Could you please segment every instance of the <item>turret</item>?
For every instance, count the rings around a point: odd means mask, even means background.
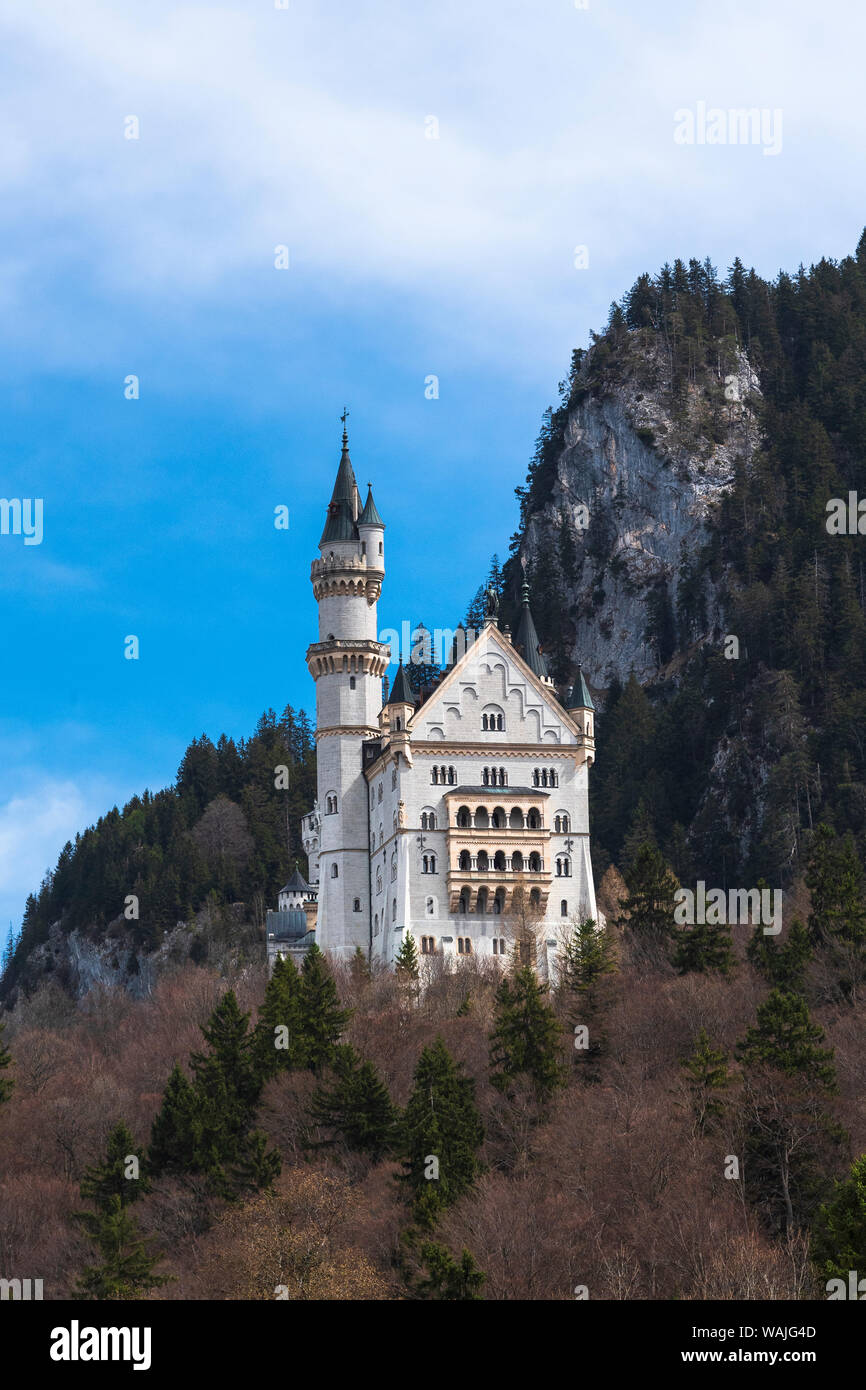
[[[538,679],[549,685],[552,685],[546,661],[537,634],[529,605],[529,584],[525,580],[522,586],[522,608],[513,641],[513,645]]]
[[[587,752],[587,762],[594,762],[594,705],[580,665],[579,664],[577,676],[565,702],[567,710],[583,734]]]

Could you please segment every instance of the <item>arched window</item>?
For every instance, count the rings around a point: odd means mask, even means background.
[[[458,828],[469,828],[471,823],[471,818],[469,809],[464,806],[458,810],[457,817],[457,824]]]
[[[535,830],[539,829],[541,824],[539,811],[535,808],[530,808],[527,817],[527,822],[528,828]]]
[[[477,901],[477,912],[482,915],[486,914],[488,902],[488,890],[485,886],[479,889]]]
[[[339,869],[337,863],[332,863],[330,871],[330,877],[333,879],[337,879],[339,875]]]
[[[450,785],[456,785],[457,781],[456,772],[453,766],[449,768],[448,775],[448,781]]]
[[[474,820],[475,828],[485,830],[489,828],[489,815],[486,807],[478,807],[475,811]]]
[[[468,912],[469,890],[468,888],[464,888],[461,892],[460,898],[458,904],[458,909],[460,914],[465,914]]]
[[[541,784],[544,788],[548,786],[548,774],[547,769],[543,769],[541,775]]]
[[[396,920],[397,910],[397,906],[396,899],[392,899],[392,922]]]
[[[506,819],[504,809],[498,806],[493,812],[491,822],[493,828],[502,829],[506,828]]]
[[[395,717],[395,728],[398,732],[402,729],[402,721],[400,717]]]
[[[561,900],[560,909],[561,917],[564,918],[568,916],[568,907],[567,900]]]
[[[521,872],[523,869],[523,854],[519,851],[513,851],[511,864],[513,872]]]
[[[391,860],[391,871],[390,876],[392,881],[396,880],[397,876],[397,859],[396,854],[393,854]]]
[[[425,874],[436,874],[436,856],[432,854],[423,855],[422,866],[422,872]]]
[[[524,816],[522,811],[518,807],[513,807],[509,815],[509,827],[512,829],[522,829],[524,826]]]
[[[555,770],[551,770],[550,777],[550,785],[554,787],[558,787],[558,774]]]
[[[439,769],[435,765],[432,769],[431,778],[432,784],[439,784]]]
[[[460,852],[459,861],[459,870],[465,872],[471,870],[471,856],[468,850],[464,850]]]
[[[493,865],[495,871],[503,872],[506,868],[506,857],[503,851],[500,850],[495,853]]]
[[[391,783],[392,789],[396,789],[397,783],[397,772],[396,767],[392,769]]]
[[[349,682],[349,686],[350,690],[356,690],[356,676],[350,676]]]
[[[533,785],[536,787],[540,786],[540,773],[538,769],[534,769],[533,774]]]
[[[378,785],[377,795],[377,799],[378,803],[381,803],[383,799],[383,784],[380,782]]]
[[[353,901],[353,912],[361,912],[361,902],[360,898],[355,897]]]
[[[488,728],[488,718],[487,714],[483,714],[482,719],[482,730],[487,732]]]
[[[485,767],[482,772],[482,782],[484,786],[489,786],[489,770]]]
[[[447,774],[447,770],[444,766],[440,768],[440,774],[442,783],[445,784],[447,783],[449,779]]]
[[[435,901],[433,897],[427,897],[425,906],[426,908],[426,914],[429,916],[435,916]]]
[[[503,912],[505,899],[505,893],[504,889],[498,889],[495,896],[493,904],[493,913],[499,915]]]
[[[376,878],[376,890],[377,894],[381,893],[383,889],[383,885],[381,869],[377,869]]]
[[[507,770],[502,766],[499,770],[499,785],[503,787],[507,785]]]
[[[435,938],[431,936],[421,936],[421,953],[429,955],[436,952]]]
[[[483,850],[480,850],[477,856],[477,869],[482,872],[487,872],[489,868],[489,860],[487,852]]]
[[[542,868],[542,863],[540,855],[537,853],[532,853],[529,857],[529,868],[530,872],[541,872]]]
[[[472,953],[472,946],[471,939],[467,937],[458,937],[458,953],[461,954],[468,955]]]
[[[374,914],[374,935],[378,935],[379,927],[379,919],[378,914]]]
[[[496,726],[498,731],[504,731],[504,717],[501,713],[497,715],[497,724]]]
[[[540,890],[537,888],[532,888],[530,895],[530,904],[531,908],[536,909],[540,908]]]
[[[557,876],[561,876],[566,877],[571,875],[571,862],[569,856],[559,856],[556,861],[557,869]]]

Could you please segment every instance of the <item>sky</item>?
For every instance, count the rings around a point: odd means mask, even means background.
[[[317,628],[309,576],[337,466],[343,406],[359,485],[370,479],[386,526],[387,568],[379,625],[453,626],[518,525],[514,488],[523,483],[539,426],[571,359],[638,276],[680,256],[710,257],[722,274],[736,256],[765,276],[853,251],[865,223],[862,76],[866,12],[848,0],[646,4],[646,0],[438,0],[239,0],[233,3],[0,1],[0,499],[42,499],[42,537],[0,533],[0,940],[69,837],[138,791],[171,783],[186,744],[199,734],[246,736],[265,707],[315,707],[303,655]],[[743,107],[763,113],[754,138],[744,139],[729,112]],[[127,636],[139,637],[139,660],[124,659]],[[289,507],[289,529],[274,528],[278,506]]]

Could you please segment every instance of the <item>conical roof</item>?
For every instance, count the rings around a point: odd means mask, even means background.
[[[381,518],[375,505],[373,498],[371,484],[368,482],[368,495],[363,510],[358,518],[358,525],[364,525],[382,527],[384,530],[384,523]]]
[[[568,696],[566,709],[578,709],[582,708],[594,710],[594,705],[585,680],[581,666],[579,664],[577,677]]]
[[[539,640],[529,606],[529,585],[525,581],[522,587],[522,607],[514,638],[514,646],[523,659],[538,678],[544,680],[548,680],[548,671],[545,658],[540,648]]]
[[[308,889],[308,885],[301,875],[296,864],[292,876],[284,887],[280,892],[304,892]]]
[[[405,704],[414,705],[415,697],[408,680],[404,666],[401,662],[396,673],[389,697],[388,704]]]
[[[358,505],[358,489],[348,449],[347,433],[344,427],[342,442],[342,452],[332,496],[328,508],[326,521],[319,546],[329,542],[358,539],[356,520]]]

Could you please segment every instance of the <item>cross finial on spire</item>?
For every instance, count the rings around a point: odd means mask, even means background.
[[[344,450],[348,448],[348,442],[346,425],[346,421],[349,414],[348,408],[344,406],[343,412],[340,418],[343,424],[342,446]]]

